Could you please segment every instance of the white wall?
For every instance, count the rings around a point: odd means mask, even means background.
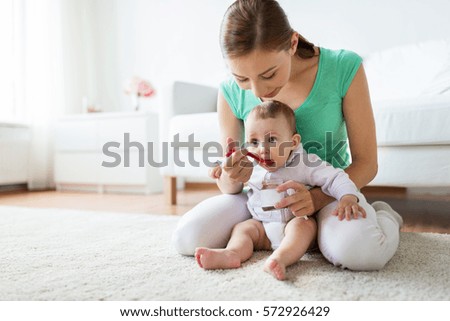
[[[299,31],[311,41],[322,46],[336,49],[341,48],[353,50],[363,55],[375,51],[402,44],[438,39],[443,37],[450,38],[450,1],[446,0],[318,0],[311,1],[302,0],[281,0],[280,2],[287,13],[293,27]]]
[[[89,6],[95,21],[94,26],[97,52],[95,60],[96,84],[90,83],[90,95],[95,97],[104,110],[118,110],[130,102],[123,92],[123,82],[135,74],[151,81],[158,90],[173,80],[191,81],[216,86],[226,75],[227,71],[221,56],[218,40],[220,23],[226,9],[233,0],[117,0],[113,1],[95,0]],[[316,44],[330,48],[344,48],[353,50],[363,55],[369,52],[407,43],[444,38],[450,38],[450,1],[444,0],[339,0],[279,0],[291,22],[292,27]]]
[[[120,62],[117,56],[118,38],[117,25],[117,6],[115,1],[103,0],[73,0],[61,2],[62,17],[61,24],[63,39],[63,46],[65,101],[65,114],[81,113],[82,109],[82,99],[87,96],[89,103],[105,110],[114,110],[118,108],[119,87],[118,82],[118,66]]]
[[[156,0],[117,0],[118,6],[118,25],[119,78],[123,81],[132,76],[137,75],[150,80],[157,89],[174,80],[192,81],[205,84],[217,85],[226,75],[225,67],[221,56],[218,38],[221,19],[226,9],[232,1],[197,0],[193,1],[169,0],[160,1]],[[128,98],[121,94],[121,104],[128,104]]]

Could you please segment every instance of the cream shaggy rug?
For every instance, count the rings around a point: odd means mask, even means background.
[[[49,209],[37,209],[13,207],[0,207],[0,300],[232,300],[432,300],[450,300],[450,235],[419,233],[402,233],[400,249],[382,272],[354,272],[337,268],[328,263],[319,253],[308,254],[297,264],[288,270],[288,281],[279,282],[261,270],[268,252],[259,252],[238,270],[205,271],[199,268],[193,258],[180,256],[170,247],[170,236],[179,218],[170,216]]]

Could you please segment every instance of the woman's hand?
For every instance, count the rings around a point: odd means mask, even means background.
[[[345,218],[349,222],[352,218],[357,219],[360,212],[363,218],[366,218],[366,213],[364,209],[358,204],[358,200],[356,196],[352,195],[346,195],[341,198],[336,209],[332,213],[333,215],[338,216],[338,218],[341,222]]]
[[[296,217],[309,216],[315,213],[316,209],[315,209],[313,200],[310,191],[302,184],[292,180],[291,180],[277,186],[277,192],[283,192],[289,189],[293,189],[295,192],[279,201],[279,202],[275,204],[275,208],[289,208]]]

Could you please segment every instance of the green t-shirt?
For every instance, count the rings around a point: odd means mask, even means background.
[[[324,160],[339,168],[346,168],[350,163],[350,158],[346,127],[342,107],[342,101],[362,61],[361,57],[353,52],[345,50],[333,50],[320,48],[319,62],[316,78],[312,89],[303,104],[294,110],[297,130],[301,136],[303,146],[308,153],[314,153]],[[223,95],[237,118],[245,121],[250,111],[262,101],[250,90],[241,90],[233,78],[230,79],[221,83],[220,88]]]

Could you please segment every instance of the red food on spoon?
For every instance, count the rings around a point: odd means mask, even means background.
[[[270,166],[274,164],[274,161],[269,159],[267,160],[261,158],[255,154],[252,153],[247,151],[246,156],[249,156],[255,159],[258,163],[268,165],[266,166]],[[236,150],[234,149],[232,149],[224,156],[228,157],[232,155]]]

